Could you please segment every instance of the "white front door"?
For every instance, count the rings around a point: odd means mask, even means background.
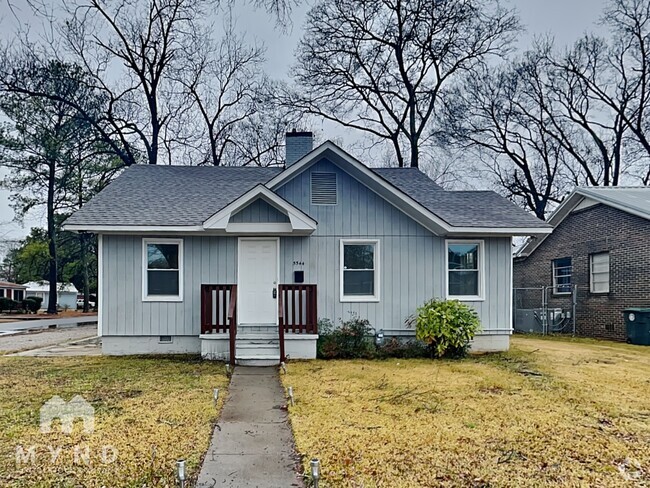
[[[275,324],[277,320],[277,300],[274,291],[277,287],[278,273],[278,247],[279,243],[277,239],[242,239],[239,242],[238,300],[238,315],[240,324]]]

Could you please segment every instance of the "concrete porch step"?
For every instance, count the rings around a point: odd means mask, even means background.
[[[279,357],[280,353],[279,342],[263,343],[260,344],[256,343],[242,343],[238,341],[236,344],[236,357],[242,356],[251,357],[261,357],[270,355]]]
[[[237,330],[238,336],[241,332],[242,334],[257,333],[273,333],[278,334],[278,326],[275,324],[238,324]]]
[[[280,357],[279,352],[277,355],[273,354],[259,355],[249,356],[251,355],[242,355],[236,354],[235,361],[237,365],[246,366],[277,366],[280,361]]]

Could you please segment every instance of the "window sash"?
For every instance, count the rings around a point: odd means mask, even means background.
[[[367,301],[379,301],[379,240],[351,240],[349,241],[341,240],[340,253],[340,300],[344,302]],[[354,246],[371,247],[371,263],[368,262],[367,255],[356,259],[363,262],[364,267],[351,267],[354,263],[347,263],[351,265],[346,267],[346,249]]]
[[[446,265],[447,277],[446,292],[448,298],[468,301],[483,300],[484,287],[483,280],[483,262],[484,256],[483,245],[483,241],[469,240],[450,240],[446,242]],[[452,263],[451,254],[461,252],[464,248],[466,254],[453,262]],[[472,254],[471,258],[468,254]]]
[[[145,238],[143,241],[143,291],[143,301],[182,301],[183,291],[183,243],[182,239],[149,239]],[[150,246],[176,246],[176,254],[171,254],[162,260],[155,262],[155,252],[153,253],[154,261],[151,261]]]
[[[610,259],[609,252],[593,254],[590,257],[590,291],[593,293],[609,293],[610,289]]]
[[[571,294],[572,278],[572,262],[571,258],[561,258],[559,259],[553,260],[552,264],[553,268],[553,294]]]

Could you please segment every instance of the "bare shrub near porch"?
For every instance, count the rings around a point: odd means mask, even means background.
[[[459,358],[465,356],[469,348],[469,343],[480,330],[480,321],[476,312],[470,307],[457,300],[448,300],[432,299],[417,309],[416,314],[406,319],[409,326],[415,325],[417,339],[426,343],[430,349],[431,357],[446,357]]]
[[[317,344],[317,357],[325,359],[341,359],[364,358],[373,358],[375,351],[375,347],[371,335],[372,327],[369,321],[352,314],[350,320],[346,321],[341,321],[341,327],[335,328],[329,319],[321,319],[318,324],[319,334],[319,338]]]

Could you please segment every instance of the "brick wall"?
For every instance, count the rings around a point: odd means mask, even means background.
[[[576,327],[577,335],[625,341],[625,327],[622,311],[628,307],[650,307],[650,221],[604,205],[598,205],[570,214],[544,241],[528,258],[515,258],[514,271],[514,288],[552,286],[552,260],[564,257],[571,257],[573,266],[572,283],[578,285]],[[606,251],[610,252],[610,292],[606,294],[594,294],[590,292],[590,254]],[[549,307],[570,309],[570,299],[553,295],[549,292]],[[523,303],[519,306],[540,307],[538,303]]]

